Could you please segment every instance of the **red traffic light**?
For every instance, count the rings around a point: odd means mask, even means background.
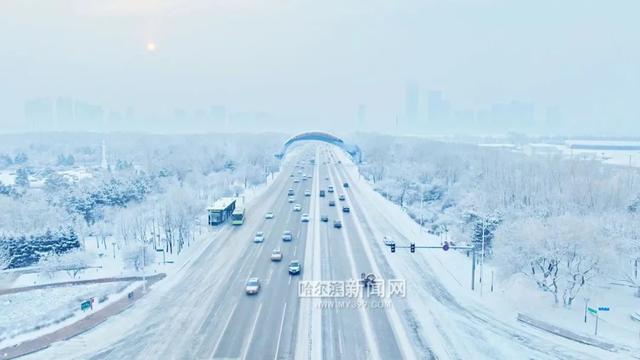
[[[442,249],[445,251],[448,251],[450,247],[448,242],[446,241],[445,240],[443,247],[442,245]]]

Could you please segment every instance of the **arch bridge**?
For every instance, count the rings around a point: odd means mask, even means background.
[[[352,156],[355,162],[360,163],[362,158],[361,150],[357,145],[348,143],[336,136],[327,132],[319,131],[312,131],[308,132],[304,132],[296,135],[290,138],[285,142],[281,151],[274,156],[281,159],[285,154],[289,147],[295,143],[305,141],[322,141],[339,147]]]

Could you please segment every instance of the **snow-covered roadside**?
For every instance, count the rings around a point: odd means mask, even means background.
[[[0,348],[4,348],[30,340],[52,332],[72,324],[85,317],[104,308],[112,303],[121,299],[140,284],[139,282],[96,284],[77,286],[69,286],[53,288],[41,289],[0,296],[0,344]],[[91,298],[95,299],[91,309],[84,311],[80,310],[80,303]]]
[[[171,330],[190,334],[195,333],[209,314],[205,312],[201,317],[194,318],[194,313],[183,311],[183,307],[163,306],[174,297],[171,293],[185,283],[201,282],[209,285],[191,293],[182,301],[182,306],[189,308],[209,308],[214,305],[210,302],[224,295],[220,294],[228,289],[220,287],[224,282],[213,279],[224,279],[233,270],[233,266],[248,243],[240,243],[236,246],[226,246],[215,239],[224,238],[231,232],[238,229],[228,224],[217,228],[210,228],[199,235],[174,263],[162,265],[162,257],[156,258],[157,268],[167,273],[167,278],[157,283],[151,288],[152,296],[145,296],[137,301],[135,307],[127,310],[126,315],[113,317],[94,329],[73,339],[53,344],[41,354],[50,358],[72,354],[77,358],[86,358],[100,349],[104,349],[119,343],[130,341],[127,346],[134,348],[139,347],[143,353],[158,353],[166,350],[165,344],[152,342],[136,341],[137,336],[146,336],[144,332],[140,332],[140,325],[155,328],[167,318],[171,319]],[[251,212],[255,211],[259,212],[270,193],[266,191],[277,177],[277,173],[265,183],[255,188],[250,192],[245,193],[245,200]],[[202,277],[202,271],[195,271],[201,275],[197,280],[192,278],[193,272],[192,264],[200,257],[206,258],[198,265],[200,269],[205,266],[207,276]],[[175,343],[176,351],[184,350],[181,343]],[[161,315],[157,314],[159,308],[165,308],[166,312]],[[181,341],[190,341],[191,337],[183,337]],[[172,356],[166,352],[167,358]]]
[[[231,229],[230,225],[217,228],[204,227],[200,233],[196,232],[196,236],[189,246],[184,248],[180,255],[173,255],[167,254],[165,263],[161,254],[155,257],[154,261],[146,266],[144,271],[123,271],[123,262],[112,250],[95,247],[96,241],[87,241],[87,245],[91,246],[89,250],[103,255],[96,256],[96,262],[91,264],[91,268],[86,269],[74,276],[70,272],[62,271],[53,272],[49,274],[27,273],[22,275],[12,283],[11,287],[48,284],[55,282],[92,279],[113,276],[140,276],[145,275],[149,276],[164,272],[168,275],[168,279],[155,285],[153,290],[165,290],[179,282],[187,272],[182,271],[190,263],[201,255],[216,237],[220,236],[222,232],[227,232]],[[51,325],[42,327],[42,325],[35,331],[29,332],[0,343],[0,348],[40,337],[72,324],[92,313],[92,311],[83,312],[77,311],[63,320]],[[249,189],[241,195],[246,203],[250,204],[267,190],[279,173],[275,173],[262,184]],[[42,303],[41,306],[31,300],[29,294],[36,294],[35,290],[20,294],[25,297],[24,306],[28,308],[38,305],[46,318],[50,319],[52,314],[56,310],[51,308],[52,303]],[[94,311],[100,309],[121,298],[134,288],[140,286],[140,282],[131,284],[116,295],[111,295],[105,302],[98,305],[94,303]],[[48,293],[55,293],[52,289],[37,290],[45,295],[45,299]],[[79,287],[61,287],[72,294]],[[137,314],[147,313],[143,311]],[[147,303],[146,309],[150,308]]]
[[[365,216],[375,235],[374,246],[390,265],[397,277],[405,277],[407,281],[408,300],[424,328],[422,332],[432,346],[441,344],[440,349],[445,348],[446,352],[438,355],[455,358],[506,358],[521,357],[524,348],[537,356],[547,352],[550,358],[576,356],[554,345],[558,340],[551,335],[532,333],[516,321],[517,311],[507,304],[498,306],[492,300],[500,297],[498,292],[490,293],[489,284],[491,267],[484,265],[485,282],[482,298],[478,286],[475,293],[470,291],[470,262],[465,255],[453,251],[445,252],[441,250],[420,250],[415,254],[410,254],[407,249],[400,249],[393,255],[381,243],[382,236],[391,234],[400,245],[407,245],[411,240],[420,245],[440,245],[439,238],[421,232],[420,226],[412,220],[397,206],[390,203],[379,194],[364,180],[360,179],[357,167],[341,152],[340,157],[354,183],[358,184],[351,189],[372,204],[376,211],[366,211]],[[580,354],[588,350],[594,356],[612,356],[608,353],[565,341],[561,341],[562,346]],[[527,337],[521,338],[519,333],[526,333]],[[461,336],[466,341],[458,341]],[[493,343],[501,346],[489,346]]]

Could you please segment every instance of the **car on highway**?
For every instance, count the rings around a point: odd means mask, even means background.
[[[289,196],[288,198],[288,202],[291,203],[293,203],[295,201],[295,197],[293,196]]]
[[[345,199],[345,198],[344,194],[340,194],[339,196],[339,200],[342,201],[346,200]]]
[[[335,206],[335,201],[334,200],[330,200],[329,202],[329,206]]]
[[[259,292],[260,288],[260,282],[259,278],[255,277],[252,277],[247,280],[245,287],[246,294],[251,295],[256,294]]]
[[[309,222],[309,215],[307,213],[303,213],[301,216],[301,222]]]
[[[301,211],[301,205],[299,204],[294,204],[293,209],[293,211]]]
[[[304,192],[304,196],[308,197],[312,195],[311,194],[310,190],[305,190]]]
[[[350,212],[350,208],[348,206],[344,206],[343,209],[342,209],[344,213],[348,213]]]
[[[294,177],[295,176],[292,172],[290,175],[290,177]]]
[[[282,239],[284,241],[292,241],[292,232],[290,230],[286,230],[283,232]]]
[[[342,224],[340,220],[334,220],[334,228],[341,228],[342,226]]]
[[[395,241],[389,237],[385,236],[384,235],[383,241],[384,245],[389,246],[394,245],[395,243]]]
[[[328,186],[328,191],[329,193],[333,193],[334,191],[334,187],[332,186]]]
[[[263,232],[261,231],[257,231],[254,237],[254,243],[261,243],[265,240],[265,236]]]
[[[278,248],[274,249],[273,248],[271,255],[271,261],[281,261],[283,257],[283,255],[280,249]]]
[[[321,221],[324,222],[328,222],[328,216],[326,215],[321,215]]]
[[[289,274],[294,275],[300,274],[302,266],[300,262],[297,260],[292,260],[289,265],[288,270]]]
[[[273,211],[267,211],[265,215],[265,219],[273,219],[274,217],[274,215]]]
[[[325,192],[324,190],[320,190],[319,192],[319,196],[321,197],[325,197]]]
[[[349,184],[346,182],[344,183],[343,184],[344,189],[345,188],[349,188]]]
[[[294,178],[293,182],[295,183],[299,183],[301,181],[297,178]]]
[[[325,181],[326,179],[328,182],[329,178],[330,177],[325,177]]]
[[[291,187],[289,190],[288,188],[288,196],[292,196],[294,195],[294,191]]]

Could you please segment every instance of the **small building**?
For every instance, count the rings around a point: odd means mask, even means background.
[[[213,226],[218,225],[224,223],[227,219],[231,217],[236,206],[236,198],[230,197],[224,197],[219,199],[211,206],[206,209],[208,213],[208,225]]]

